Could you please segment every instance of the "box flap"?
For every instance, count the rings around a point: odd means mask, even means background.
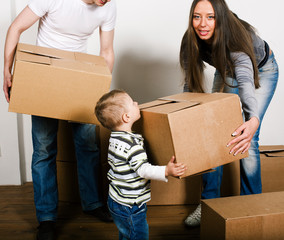
[[[27,53],[33,55],[42,56],[52,58],[56,58],[60,59],[64,58],[71,59],[75,59],[74,52],[61,50],[57,49],[50,48],[37,46],[27,44],[19,43],[18,43],[17,47],[17,51]]]
[[[51,59],[48,57],[40,55],[32,54],[25,52],[20,51],[18,52],[17,53],[17,60],[27,62],[42,64],[51,65]]]
[[[263,153],[268,157],[284,157],[284,151],[281,151],[277,152],[269,152]]]
[[[158,106],[169,103],[170,102],[172,101],[158,100],[154,100],[156,101],[149,102],[142,104],[139,105],[140,110],[146,109],[151,107]]]
[[[140,110],[145,111],[158,113],[167,114],[182,110],[186,108],[189,108],[197,105],[201,103],[197,102],[189,101],[177,101],[169,99],[158,99],[158,100],[140,105],[139,104]]]
[[[260,146],[259,149],[260,153],[264,154],[268,157],[284,157],[284,145],[268,145],[264,146]]]
[[[260,153],[276,152],[284,151],[284,145],[262,145],[264,146],[260,146],[259,149]]]

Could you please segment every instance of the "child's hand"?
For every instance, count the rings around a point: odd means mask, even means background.
[[[168,163],[166,167],[165,174],[166,177],[171,176],[180,176],[184,174],[187,168],[185,164],[181,163],[174,163],[175,158],[174,155]]]

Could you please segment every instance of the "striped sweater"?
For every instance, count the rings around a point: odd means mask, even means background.
[[[110,180],[109,191],[110,198],[119,203],[130,207],[136,204],[139,206],[151,200],[150,185],[150,179],[165,181],[167,181],[165,174],[165,166],[154,166],[148,163],[147,155],[144,149],[143,139],[141,135],[127,132],[117,131],[113,131],[109,141],[108,158],[108,162],[110,166],[110,169],[108,173],[108,179]]]

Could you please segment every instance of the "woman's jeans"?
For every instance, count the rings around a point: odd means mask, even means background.
[[[149,240],[149,229],[146,218],[147,208],[146,203],[139,207],[135,205],[131,208],[120,204],[116,202],[110,197],[108,197],[108,207],[115,223],[119,231],[119,240]]]
[[[34,189],[34,198],[37,218],[39,222],[49,220],[56,221],[57,215],[58,198],[56,160],[57,150],[57,142],[58,120],[44,117],[32,116],[32,135],[34,152],[32,158],[32,173]],[[98,189],[99,189],[99,150],[97,146],[96,140],[95,125],[88,124],[70,123],[72,125],[73,137],[76,152],[79,187],[82,207],[84,211],[92,210],[103,205]]]
[[[255,90],[255,94],[258,105],[258,111],[260,123],[255,135],[253,136],[249,150],[249,157],[240,160],[241,193],[241,195],[257,194],[262,192],[261,173],[260,165],[259,144],[258,144],[261,125],[263,118],[273,96],[278,82],[278,66],[273,54],[272,52],[267,62],[263,67],[259,69],[260,86],[261,87]],[[223,167],[222,166],[215,168],[216,171],[204,174],[203,175],[203,190],[201,198],[206,199],[216,198],[220,197],[220,189],[223,171]],[[222,84],[222,80],[217,71],[215,75],[212,92],[216,92],[220,91]],[[228,93],[233,93],[238,94],[238,88],[232,88],[226,85],[225,86],[223,92]],[[228,77],[226,80],[230,86],[237,86],[236,80]]]

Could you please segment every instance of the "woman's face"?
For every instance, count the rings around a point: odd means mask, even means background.
[[[210,42],[210,40],[212,37],[214,33],[215,27],[215,15],[214,10],[210,2],[206,0],[201,0],[203,1],[198,2],[194,10],[192,24],[194,29],[196,33],[199,37],[202,40]]]

